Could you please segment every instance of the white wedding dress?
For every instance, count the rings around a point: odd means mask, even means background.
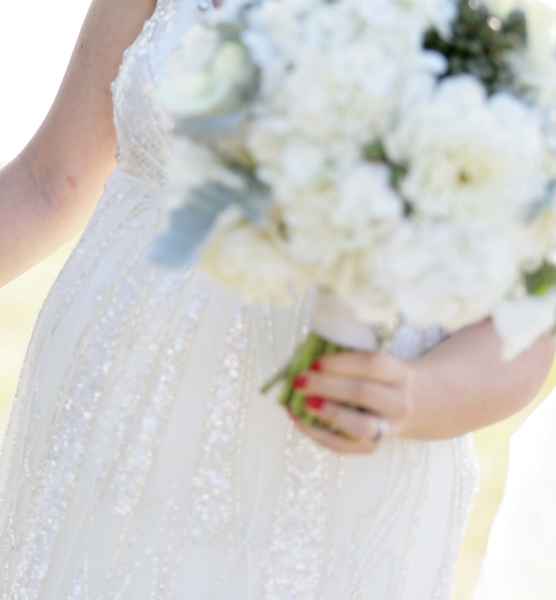
[[[296,430],[273,398],[258,395],[259,385],[281,365],[308,325],[307,302],[282,312],[243,306],[196,270],[163,271],[147,262],[148,247],[163,224],[163,167],[170,148],[163,115],[156,111],[148,93],[160,78],[165,57],[203,14],[193,0],[159,0],[157,9],[127,53],[112,88],[119,143],[119,162],[81,239],[55,283],[41,311],[27,353],[4,442],[0,468],[0,599],[14,600],[448,600],[451,595],[454,567],[478,478],[471,436],[437,442],[414,442],[388,438],[373,456],[340,456],[316,444]],[[434,332],[403,329],[392,351],[403,357],[414,357],[442,339]]]

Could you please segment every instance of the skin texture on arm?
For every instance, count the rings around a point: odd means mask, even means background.
[[[447,438],[483,428],[506,419],[522,410],[535,399],[549,373],[554,359],[555,347],[554,336],[544,335],[535,344],[511,361],[502,361],[501,356],[502,342],[496,333],[492,321],[488,319],[463,329],[418,360],[413,392],[416,405],[420,407],[419,413],[414,416],[407,433],[409,437],[425,439]]]
[[[100,197],[107,178],[115,166],[116,143],[111,92],[111,83],[116,76],[124,51],[138,35],[145,21],[153,12],[155,0],[93,0],[82,28],[59,92],[44,122],[22,152],[0,171],[0,288],[4,285],[49,255],[79,232],[88,221]]]

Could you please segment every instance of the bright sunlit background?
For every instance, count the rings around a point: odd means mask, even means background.
[[[32,136],[46,114],[58,88],[90,0],[68,0],[54,4],[38,0],[27,0],[23,2],[8,2],[2,7],[0,23],[0,71],[2,78],[2,94],[0,98],[0,165],[14,158]],[[6,422],[26,349],[38,311],[50,287],[75,243],[72,242],[0,291],[0,437]],[[488,531],[502,495],[507,465],[507,446],[510,434],[519,424],[526,414],[520,414],[509,421],[481,432],[476,437],[481,460],[482,478],[481,490],[472,518],[459,564],[457,600],[470,600],[472,587],[486,544]],[[544,391],[539,396],[540,400],[556,382],[556,370],[554,368]],[[555,582],[547,582],[547,586],[556,586]]]

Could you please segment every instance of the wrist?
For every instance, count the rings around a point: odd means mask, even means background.
[[[422,439],[422,416],[421,418],[422,404],[420,398],[423,394],[422,387],[423,389],[424,366],[420,360],[417,359],[411,362],[410,373],[407,383],[406,396],[408,409],[408,413],[405,420],[400,429],[399,436],[405,439]]]
[[[408,381],[407,394],[409,410],[406,420],[400,431],[400,437],[411,440],[430,441],[446,439],[458,435],[453,426],[453,419],[445,410],[445,398],[450,396],[447,382],[443,384],[441,376],[435,366],[435,361],[431,359],[430,355],[425,355],[414,360],[411,365],[411,375]]]

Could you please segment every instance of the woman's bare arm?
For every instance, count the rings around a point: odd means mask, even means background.
[[[111,93],[111,83],[115,77],[124,51],[134,40],[154,8],[155,0],[93,0],[75,47],[71,60],[57,96],[44,122],[23,151],[0,172],[0,288],[50,254],[80,231],[86,224],[102,192],[103,185],[115,165],[116,144]]]
[[[556,345],[556,338],[548,333],[541,337],[529,348],[511,361],[502,360],[502,341],[496,332],[493,320],[489,318],[454,333],[450,338],[417,360],[413,392],[416,409],[408,426],[407,436],[422,439],[444,439],[457,436],[486,427],[509,418],[522,410],[534,400],[547,378],[554,360]]]

